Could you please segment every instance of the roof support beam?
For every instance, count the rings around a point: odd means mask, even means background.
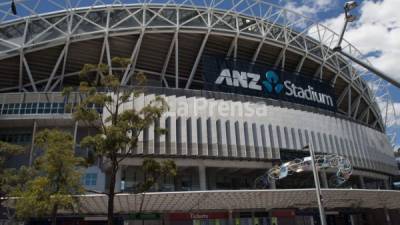
[[[121,81],[122,86],[123,85],[126,85],[131,76],[133,75],[138,57],[137,58],[140,49],[144,34],[144,30],[143,28],[136,43],[131,55],[130,60],[130,65],[129,63]]]
[[[357,117],[358,112],[362,97],[363,97],[365,92],[367,91],[367,87],[365,87],[359,94],[359,95],[355,100],[351,107],[351,109],[353,112],[353,118],[356,119]]]
[[[51,87],[50,86],[49,92],[53,92],[53,91],[61,81],[61,79],[57,79]]]
[[[19,75],[18,88],[20,92],[22,92],[23,86],[23,62],[24,54],[22,49],[20,52],[19,69]]]
[[[361,101],[361,99],[362,95],[360,94],[355,100],[351,106],[351,110],[353,114],[353,118],[356,119],[358,111]]]
[[[110,10],[107,10],[107,19],[105,32],[106,50],[107,54],[108,70],[109,74],[111,74],[113,73],[112,64],[111,54],[109,40],[109,32],[110,14]]]
[[[232,40],[232,41],[228,50],[227,55],[226,53],[226,58],[230,58],[232,55],[232,51],[234,54],[234,59],[236,59],[237,55],[237,44],[239,33],[237,33]]]
[[[296,68],[296,72],[299,73],[300,73],[301,70],[303,66],[304,62],[308,55],[308,54],[306,51],[305,53],[302,57],[300,61],[297,65]]]
[[[323,62],[317,69],[314,73],[313,77],[316,78],[322,79],[323,71],[323,67],[325,66],[325,62]]]
[[[193,66],[188,80],[186,84],[185,89],[189,89],[189,88],[191,84],[195,74],[197,70],[197,68],[204,50],[210,33],[210,31],[209,30],[203,39],[201,46],[199,50],[195,61]]]
[[[24,52],[23,48],[20,49],[20,53],[19,72],[19,82],[18,80],[19,87],[19,91],[22,92],[23,90],[23,62]],[[26,20],[25,23],[23,38],[23,43],[25,43],[28,31],[29,20]]]
[[[108,38],[105,34],[104,40],[103,38],[102,50],[101,48],[99,59],[98,64],[101,64],[103,62],[104,56],[106,49],[106,43]],[[99,72],[100,71],[97,71],[95,81],[96,84],[98,84],[100,79],[101,79],[100,76],[101,76]]]
[[[169,87],[168,83],[165,78],[165,76],[168,66],[172,53],[173,52],[175,43],[176,37],[178,34],[178,32],[176,31],[173,36],[170,44],[166,58],[164,62],[163,67],[161,74],[161,78],[167,88]]]
[[[179,33],[175,38],[175,88],[179,88],[179,41],[178,43],[179,39]]]
[[[255,52],[254,53],[252,59],[251,64],[255,64],[255,63],[257,59],[261,49],[263,45],[265,40],[265,36],[264,36],[259,43],[257,47]]]
[[[352,88],[351,90],[352,83],[349,83],[348,98],[348,109],[347,113],[349,117],[351,117],[352,109],[351,111],[352,99]]]
[[[108,31],[105,36],[105,48],[106,46],[105,50],[107,58],[108,72],[110,74],[112,74],[112,62],[110,49],[109,40],[108,36],[109,38]]]
[[[66,50],[65,51],[65,55],[64,57],[62,69],[60,79],[59,77],[60,83],[59,81],[60,85],[60,88],[64,87],[63,86],[64,77],[66,69],[68,56],[69,52],[70,40],[70,38],[68,38],[65,45]]]
[[[364,110],[361,114],[359,118],[360,121],[368,122],[368,117],[366,121],[364,120],[367,115],[369,111],[369,107],[365,107],[367,108],[365,109]]]
[[[26,71],[28,75],[29,81],[30,79],[31,85],[32,87],[34,92],[38,92],[37,88],[35,83],[31,72],[28,64],[26,60],[25,56],[23,56],[23,63]]]
[[[337,100],[337,106],[339,106],[348,92],[350,88],[350,86],[347,86],[341,94]]]
[[[66,69],[68,56],[69,52],[70,43],[72,31],[73,15],[71,11],[68,14],[68,19],[67,17],[68,23],[68,34],[65,45],[66,50],[65,53],[62,70],[61,75],[59,79],[60,80],[59,85],[60,83],[60,90],[63,86],[63,83]],[[51,87],[51,90],[57,86],[52,85],[55,87]]]
[[[45,92],[47,92],[56,73],[62,60],[65,56],[65,54],[67,46],[65,45],[58,58],[52,72],[44,89]]]
[[[282,65],[281,63],[282,67],[280,68],[284,68],[285,55],[287,47],[288,46],[284,46],[278,56],[274,64],[274,68],[278,68],[279,65],[282,61]]]

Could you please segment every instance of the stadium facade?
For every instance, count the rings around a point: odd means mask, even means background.
[[[45,128],[58,128],[70,131],[74,135],[79,155],[88,151],[79,147],[79,140],[94,131],[83,124],[74,122],[67,104],[79,101],[79,95],[65,99],[60,93],[64,87],[79,85],[79,73],[84,64],[108,63],[110,72],[126,71],[121,81],[127,88],[135,88],[134,75],[142,71],[147,77],[147,85],[143,94],[125,107],[136,107],[152,100],[157,95],[165,96],[171,110],[142,133],[135,157],[124,160],[118,176],[117,189],[124,193],[117,196],[116,211],[118,218],[134,225],[138,218],[148,216],[147,224],[297,224],[313,224],[318,222],[312,173],[308,171],[285,178],[269,185],[269,190],[254,190],[254,181],[274,165],[310,155],[303,147],[311,143],[317,154],[337,154],[349,159],[354,169],[352,177],[341,187],[330,184],[335,170],[320,171],[324,202],[328,212],[328,224],[394,224],[399,221],[396,215],[400,198],[397,192],[383,189],[391,189],[391,177],[398,173],[392,147],[385,132],[386,127],[373,90],[369,88],[363,72],[332,50],[339,36],[327,28],[291,11],[263,1],[222,1],[209,3],[193,1],[140,2],[134,1],[99,2],[63,1],[27,1],[18,1],[17,8],[23,16],[13,17],[7,8],[9,2],[0,4],[4,13],[0,26],[0,140],[27,145],[30,153],[9,163],[16,165],[31,164],[37,153],[33,144],[35,133]],[[160,159],[171,158],[179,165],[178,178],[164,177],[153,193],[133,196],[137,183],[144,177],[139,168],[144,157]],[[105,215],[104,195],[83,195],[82,213],[87,225]],[[94,166],[87,169],[82,182],[90,189],[104,192],[108,175]],[[127,68],[121,68],[111,62],[113,57],[124,57],[132,59]],[[357,57],[363,56],[348,42],[344,50]],[[169,130],[166,136],[159,136],[155,130],[158,126]],[[74,216],[65,211],[65,223],[74,220]]]

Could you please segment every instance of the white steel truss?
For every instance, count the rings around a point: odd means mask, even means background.
[[[120,33],[140,34],[132,53],[131,61],[122,80],[123,84],[127,84],[130,78],[135,71],[142,40],[147,33],[175,33],[162,69],[159,73],[164,84],[168,87],[166,76],[167,65],[173,54],[175,58],[175,87],[190,89],[205,46],[211,34],[222,34],[233,37],[231,47],[226,55],[237,57],[237,45],[240,38],[255,40],[259,43],[251,59],[252,63],[256,61],[263,43],[281,47],[281,52],[275,64],[285,69],[287,51],[294,52],[302,56],[297,64],[296,71],[300,71],[306,59],[319,63],[320,67],[315,72],[315,77],[324,79],[323,69],[332,70],[336,75],[330,82],[335,86],[338,76],[350,85],[339,98],[338,106],[345,97],[347,101],[347,116],[388,130],[398,120],[389,90],[390,85],[370,72],[354,66],[352,62],[341,57],[331,49],[337,45],[340,36],[327,27],[297,13],[270,3],[265,0],[258,1],[252,0],[119,0],[16,0],[18,15],[13,15],[10,8],[11,0],[0,3],[0,60],[20,55],[18,87],[1,88],[2,92],[11,90],[28,91],[50,91],[63,83],[64,78],[77,75],[79,72],[66,74],[65,70],[70,43],[104,37],[104,42],[100,62],[105,58],[108,65],[112,68],[109,37],[113,34]],[[185,84],[180,87],[179,64],[179,33],[187,31],[204,34],[193,65]],[[57,45],[65,45],[47,79],[35,80],[25,54]],[[363,54],[351,44],[344,40],[342,50],[362,60]],[[368,108],[359,113],[361,99],[368,103]],[[375,121],[370,121],[371,113],[376,117]],[[24,75],[28,77],[29,83],[24,83]],[[394,134],[393,141],[396,135],[396,130],[388,132]],[[43,89],[39,88],[39,84],[44,84]],[[368,83],[374,87],[368,88]],[[358,96],[354,100],[351,96]]]

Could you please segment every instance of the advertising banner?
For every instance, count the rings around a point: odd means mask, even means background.
[[[282,100],[326,109],[332,111],[336,111],[336,100],[334,95],[334,91],[331,85],[318,79],[314,79],[296,74],[286,72],[252,64],[248,62],[227,60],[223,58],[212,56],[204,56],[203,61],[203,74],[205,83],[204,88],[211,91],[217,91],[235,93]]]

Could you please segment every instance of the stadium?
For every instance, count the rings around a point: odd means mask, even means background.
[[[85,64],[107,64],[111,73],[126,71],[121,81],[127,88],[135,88],[135,75],[142,72],[147,76],[145,92],[134,103],[143,104],[158,95],[164,96],[171,108],[160,120],[142,133],[135,157],[125,159],[118,175],[117,190],[123,192],[116,197],[116,214],[123,224],[275,224],[319,224],[312,172],[308,170],[271,183],[263,189],[255,188],[255,180],[275,165],[310,156],[303,146],[312,145],[316,154],[335,154],[348,158],[353,168],[350,178],[339,187],[331,183],[336,171],[331,169],[320,171],[323,201],[329,225],[399,224],[400,193],[391,190],[391,180],[398,172],[392,145],[387,134],[386,122],[378,104],[377,92],[368,86],[369,76],[353,63],[332,50],[340,36],[328,28],[294,12],[265,1],[123,1],[17,1],[18,15],[13,15],[9,8],[10,2],[0,3],[0,140],[26,145],[29,155],[12,160],[13,165],[30,165],[35,157],[34,135],[44,128],[59,128],[73,133],[79,154],[85,154],[85,149],[80,148],[79,141],[93,131],[84,124],[75,123],[67,104],[79,101],[79,95],[67,99],[60,94],[64,87],[79,86],[79,72]],[[138,168],[145,157],[173,159],[178,167],[178,177],[166,177],[153,192],[138,195],[132,194],[143,175]],[[63,224],[72,224],[78,220],[83,224],[102,224],[106,210],[106,196],[98,194],[83,195],[80,216],[65,212]],[[83,183],[88,189],[104,191],[108,176],[94,165],[86,170]],[[364,56],[350,43],[344,41],[344,51],[360,59]],[[112,63],[113,57],[130,58],[130,63],[126,69]],[[169,130],[166,136],[160,136],[154,131],[157,126]],[[136,212],[146,213],[147,220],[136,220],[132,216]]]

